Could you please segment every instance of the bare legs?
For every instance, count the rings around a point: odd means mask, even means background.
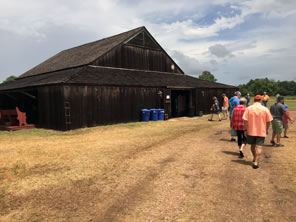
[[[208,120],[212,121],[213,117],[214,114],[212,112],[210,119]]]
[[[287,137],[287,133],[288,129],[286,127],[284,130],[284,137]]]
[[[262,146],[258,146],[257,144],[257,146],[254,144],[251,145],[251,149],[253,156],[253,161],[255,166],[258,166],[261,158],[262,148]]]
[[[215,114],[212,113],[210,118],[209,121],[212,121],[213,119],[213,115]],[[221,121],[221,117],[220,114],[221,113],[217,114],[219,118],[219,121]]]
[[[244,147],[245,149],[246,144],[242,144],[240,148],[238,149],[243,152],[244,152]]]
[[[272,134],[272,140],[273,142],[276,137],[277,140],[277,144],[280,144],[281,134],[278,134],[274,132]]]
[[[228,119],[228,114],[227,110],[225,110],[221,113],[223,113],[223,119],[226,119],[224,120]]]
[[[253,162],[257,161],[256,160],[256,146],[257,145],[253,144],[251,146],[251,151],[253,155]]]

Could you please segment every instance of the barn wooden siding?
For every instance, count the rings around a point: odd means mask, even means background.
[[[212,100],[213,96],[216,96],[220,104],[220,107],[222,107],[223,103],[223,99],[221,95],[224,93],[226,94],[226,95],[229,99],[233,96],[235,91],[237,91],[238,90],[234,88],[232,89],[214,89],[206,88],[202,88],[200,89],[196,89],[195,92],[195,99],[196,97],[195,105],[196,103],[195,110],[196,114],[199,114],[200,110],[201,112],[202,110],[203,114],[208,114],[210,113],[210,109],[212,104]]]
[[[67,130],[65,124],[65,115],[64,102],[63,89],[64,89],[62,85],[52,85],[48,86],[44,86],[38,87],[38,118],[37,127],[42,128],[60,130]]]
[[[39,128],[53,129],[63,131],[73,129],[118,123],[131,122],[135,122],[140,121],[140,110],[145,108],[149,109],[154,108],[164,108],[166,113],[171,118],[173,114],[172,111],[172,99],[166,99],[167,94],[172,98],[172,91],[180,91],[180,89],[132,87],[119,87],[87,85],[52,85],[29,88],[22,91],[13,91],[0,94],[0,108],[5,109],[10,109],[18,106],[22,111],[27,113],[28,122],[34,124]],[[201,110],[204,114],[208,114],[212,103],[212,97],[217,96],[222,107],[223,101],[221,94],[224,93],[230,98],[234,93],[235,89],[217,89],[203,88],[201,89],[183,89],[188,95],[188,108],[194,108],[194,115],[198,115]],[[30,98],[21,92],[29,93],[37,98],[36,99]],[[67,114],[69,119],[70,124],[67,124]],[[162,96],[158,95],[161,90]]]
[[[158,88],[128,87],[114,87],[75,85],[65,85],[63,90],[64,96],[64,103],[68,103],[70,107],[70,113],[71,125],[62,127],[56,123],[47,128],[57,129],[56,126],[63,130],[102,125],[129,122],[138,122],[141,118],[141,109],[164,108],[169,117],[172,117],[171,100],[165,100],[166,95],[171,95],[174,89]],[[222,106],[223,100],[220,94],[225,93],[229,96],[233,94],[234,90],[232,89],[188,89],[189,99],[188,107],[194,107],[194,115],[198,115],[201,110],[205,114],[209,113],[212,102],[212,97],[217,96]],[[65,118],[60,118],[63,124],[65,124]],[[163,92],[162,97],[159,95],[159,91]],[[65,111],[58,110],[59,113],[65,113]]]
[[[172,59],[165,54],[164,51],[140,47],[136,47],[129,45],[124,44],[120,46],[101,57],[92,63],[92,65],[112,67],[121,68],[134,69],[154,71],[167,72],[183,74],[183,71],[179,69],[179,68]],[[176,68],[172,71],[172,65]]]
[[[88,127],[118,123],[129,122],[136,122],[140,120],[140,110],[146,108],[150,109],[153,108],[160,108],[162,105],[162,101],[158,93],[160,89],[158,88],[147,88],[125,87],[112,87],[92,86],[70,85],[64,85],[64,102],[70,104],[70,108],[71,124],[70,129],[74,129],[84,127]]]

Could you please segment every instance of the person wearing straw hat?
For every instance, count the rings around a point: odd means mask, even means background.
[[[269,97],[266,92],[264,92],[262,98],[262,105],[266,107],[267,107],[268,102],[270,98]]]

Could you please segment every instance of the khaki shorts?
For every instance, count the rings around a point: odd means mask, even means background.
[[[252,145],[257,144],[255,145],[262,146],[264,144],[265,138],[265,137],[249,136],[247,136],[247,143]]]
[[[272,120],[272,128],[273,132],[277,134],[281,134],[283,130],[283,122],[280,120]]]
[[[222,110],[222,112],[227,112],[228,111],[228,107],[224,107],[223,105]]]
[[[286,129],[290,128],[289,127],[288,124],[283,124],[283,128]]]

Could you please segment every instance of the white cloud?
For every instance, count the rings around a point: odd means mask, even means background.
[[[182,52],[178,51],[173,51],[169,53],[171,54],[171,55],[174,59],[181,67],[186,74],[189,74],[196,77],[202,73],[202,71],[206,70],[209,68],[204,65],[200,64],[200,62],[196,59],[183,54]]]
[[[233,56],[229,50],[224,46],[220,44],[215,44],[217,45],[214,45],[210,47],[209,46],[209,50],[210,54],[214,55],[220,58],[228,57],[229,56]]]
[[[291,75],[296,68],[295,61],[296,38],[294,28],[296,20],[296,0],[246,0],[242,1],[234,0],[195,1],[191,0],[166,0],[162,1],[156,0],[147,1],[141,0],[71,0],[49,0],[45,1],[31,0],[22,1],[12,0],[0,0],[0,35],[5,32],[5,42],[0,42],[0,47],[9,49],[8,45],[12,45],[19,57],[19,61],[15,61],[15,54],[8,57],[5,51],[0,51],[1,62],[0,67],[0,80],[12,73],[16,73],[13,67],[14,62],[18,62],[18,73],[21,66],[25,72],[28,64],[27,54],[22,52],[28,49],[24,46],[28,40],[33,46],[29,53],[35,53],[33,64],[42,62],[41,58],[51,57],[53,51],[57,52],[64,48],[71,47],[69,36],[81,43],[102,38],[144,25],[149,29],[163,47],[168,50],[186,72],[195,74],[205,69],[215,70],[220,81],[232,81],[231,75],[237,76],[239,69],[242,74],[251,73],[268,73],[276,77],[279,69],[286,70]],[[214,19],[205,25],[200,25],[197,21],[213,12],[208,9],[216,5],[225,6],[230,8],[228,17],[215,14],[209,16]],[[221,36],[221,32],[229,32],[249,21],[250,17],[255,14],[261,17],[261,24],[250,25],[245,28],[237,29],[239,32],[235,38]],[[78,33],[86,33],[92,37],[88,38]],[[231,13],[231,10],[240,11],[240,13]],[[26,59],[21,58],[21,54],[26,54]],[[51,30],[58,30],[52,34]],[[12,39],[18,39],[16,43]]]

